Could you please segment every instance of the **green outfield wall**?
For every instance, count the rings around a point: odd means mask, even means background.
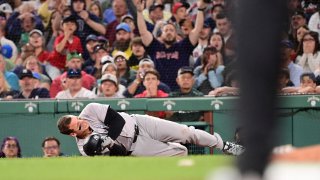
[[[46,136],[56,136],[61,142],[62,152],[70,156],[79,154],[73,138],[65,135],[60,135],[56,126],[56,122],[59,117],[66,114],[73,114],[77,115],[88,103],[93,102],[108,104],[113,108],[119,111],[142,114],[146,111],[166,111],[193,110],[206,111],[208,115],[205,122],[188,122],[187,125],[194,125],[194,126],[212,133],[214,131],[219,132],[224,140],[233,140],[234,130],[238,126],[237,111],[247,107],[237,107],[237,97],[221,97],[217,98],[209,97],[204,97],[200,98],[172,98],[150,99],[115,99],[73,100],[68,101],[64,100],[20,101],[0,101],[0,138],[2,139],[7,136],[16,136],[19,140],[22,147],[22,153],[24,157],[42,156],[41,143]],[[298,147],[316,144],[320,144],[320,96],[314,95],[300,95],[298,96],[282,96],[278,98],[279,102],[277,106],[277,114],[279,125],[275,138],[278,144],[292,144]],[[208,149],[204,149],[203,153],[209,153]]]

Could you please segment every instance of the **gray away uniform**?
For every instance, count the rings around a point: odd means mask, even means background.
[[[188,127],[188,126],[162,119],[146,115],[139,115],[137,114],[131,115],[121,112],[119,114],[124,118],[125,124],[120,134],[115,141],[116,144],[121,144],[130,152],[132,156],[180,156],[187,155],[187,148],[181,144],[189,143],[205,147],[214,147],[222,150],[223,146],[223,141],[219,134],[215,133],[212,135],[204,131],[196,129],[192,126]],[[108,127],[104,123],[105,118],[106,118],[109,105],[94,103],[89,103],[80,114],[79,117],[88,121],[93,132],[93,134],[108,134]],[[83,149],[84,144],[88,141],[89,137],[83,139],[75,138],[80,152],[83,156],[87,156]],[[134,143],[135,129],[136,124],[138,127],[139,133]],[[107,152],[104,154],[108,154],[108,150]]]

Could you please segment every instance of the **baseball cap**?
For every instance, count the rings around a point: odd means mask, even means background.
[[[162,9],[160,10],[164,10],[164,5],[163,4],[156,3],[152,4],[149,8],[149,13],[159,7],[160,8]]]
[[[185,3],[177,2],[173,5],[172,9],[172,13],[175,14],[176,14],[177,10],[182,7],[185,7],[187,10],[190,6],[188,3],[184,2]]]
[[[294,47],[293,43],[291,41],[287,40],[282,40],[281,42],[281,46],[282,48],[286,48],[293,49]]]
[[[105,47],[104,46],[99,44],[100,45],[97,45],[94,47],[94,51],[92,52],[96,53],[100,50],[103,49],[101,50],[107,51]]]
[[[82,77],[81,70],[79,69],[69,69],[67,72],[67,78],[81,78]]]
[[[87,37],[85,41],[86,43],[90,41],[98,41],[98,39],[96,35],[92,34],[91,34],[88,36]]]
[[[116,86],[118,82],[116,76],[112,74],[108,73],[106,74],[104,74],[101,79],[101,83],[103,83],[105,81],[110,81],[113,82]]]
[[[211,28],[209,24],[206,22],[204,22],[203,27],[204,28]]]
[[[101,72],[103,75],[105,71],[109,66],[113,66],[115,70],[116,69],[117,71],[117,66],[113,63],[107,63],[103,65],[102,68]]]
[[[295,16],[300,16],[304,18],[305,19],[306,19],[306,15],[305,14],[303,11],[298,10],[294,12],[292,16],[292,17]]]
[[[153,66],[154,68],[154,63],[151,59],[147,58],[145,58],[139,61],[139,67],[143,65],[144,64],[149,64]]]
[[[77,20],[76,16],[72,15],[70,15],[68,16],[63,18],[62,23],[63,24],[69,22],[75,22],[73,23],[77,24]]]
[[[128,14],[124,15],[121,17],[121,21],[119,22],[123,22],[128,18],[132,20],[134,20],[133,16],[129,15],[131,14]]]
[[[1,53],[5,58],[10,59],[12,57],[13,51],[12,47],[10,45],[6,44],[5,44],[3,45],[2,45],[1,49]]]
[[[28,77],[35,78],[33,75],[32,71],[28,69],[23,69],[19,74],[19,76],[18,76],[20,80],[24,78],[24,77]]]
[[[100,43],[103,43],[107,44],[108,43],[108,39],[107,39],[103,36],[98,36],[97,39]]]
[[[69,52],[67,55],[67,61],[69,61],[74,58],[82,59],[82,54],[77,52]]]
[[[186,66],[181,67],[178,71],[178,76],[186,73],[190,73],[190,74],[194,75],[192,67]]]
[[[0,11],[6,13],[12,13],[13,11],[11,6],[7,3],[4,3],[0,5]]]
[[[123,57],[127,60],[128,59],[126,54],[125,53],[121,51],[117,51],[114,55],[113,57],[115,61],[117,57],[122,56]]]
[[[116,28],[116,32],[120,31],[118,30],[123,30],[127,32],[131,32],[130,26],[126,23],[120,23]]]
[[[107,55],[105,57],[104,55],[101,59],[101,64],[103,64],[103,65],[107,63],[114,63],[114,60],[111,56]]]
[[[34,78],[40,80],[41,80],[41,75],[40,74],[36,72],[32,72]]]
[[[38,29],[34,29],[30,31],[29,36],[30,36],[34,33],[36,33],[40,35],[41,36],[43,36],[43,33]]]

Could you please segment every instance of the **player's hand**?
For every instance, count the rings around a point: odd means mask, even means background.
[[[103,135],[99,138],[102,140],[101,147],[103,151],[106,147],[107,148],[110,149],[114,144],[114,142],[110,137],[106,135]]]
[[[106,135],[96,134],[92,135],[91,135],[89,139],[85,145],[83,147],[84,152],[89,156],[101,155],[105,152],[109,150],[114,144],[114,142],[111,138]]]

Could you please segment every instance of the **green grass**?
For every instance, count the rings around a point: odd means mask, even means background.
[[[167,157],[151,157],[147,158],[143,157],[77,157],[51,158],[33,158],[11,159],[0,159],[0,179],[3,180],[19,179],[28,180],[62,180],[66,179],[89,180],[111,179],[120,180],[198,180],[203,179],[212,170],[220,166],[230,164],[234,158],[220,155],[208,156]],[[178,163],[186,159],[190,159],[194,162],[192,166],[179,166]]]

